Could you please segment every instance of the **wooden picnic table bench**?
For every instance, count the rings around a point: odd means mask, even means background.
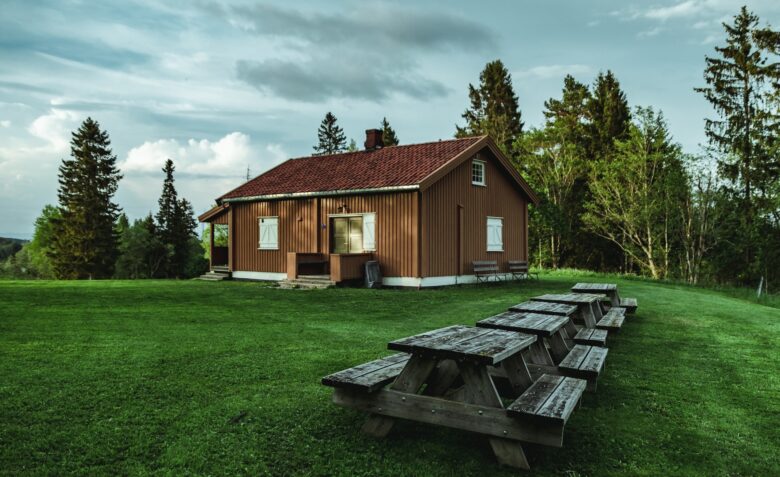
[[[634,298],[621,298],[619,295],[616,284],[604,283],[576,283],[571,290],[575,293],[584,293],[588,294],[592,293],[601,294],[605,294],[610,300],[611,307],[620,307],[625,308],[627,312],[631,314],[636,312],[637,306],[637,300]]]
[[[534,354],[529,352],[528,366],[533,375],[548,374],[575,377],[588,380],[588,390],[595,391],[598,378],[603,370],[607,353],[606,347],[593,350],[594,346],[579,344],[569,347],[566,342],[567,338],[565,327],[566,323],[571,321],[569,317],[534,313],[512,312],[505,312],[477,322],[477,326],[507,330],[531,334],[535,334],[538,338],[537,347],[541,347],[542,351],[537,350]],[[548,341],[550,346],[549,354],[543,344],[544,340]]]
[[[544,375],[533,381],[522,353],[538,340],[534,335],[487,328],[478,328],[456,325],[389,342],[388,348],[404,352],[409,356],[402,369],[398,370],[405,355],[395,355],[332,374],[322,379],[323,384],[334,387],[333,399],[336,404],[369,412],[369,417],[362,429],[366,433],[379,437],[387,435],[397,418],[406,419],[474,432],[487,436],[499,463],[525,469],[529,468],[521,442],[561,447],[564,427],[587,386],[586,381],[574,377]],[[508,394],[500,395],[488,369],[500,366],[510,384]],[[501,397],[514,401],[505,407]]]
[[[525,278],[527,279],[533,277],[538,280],[538,273],[534,272],[530,272],[528,261],[510,260],[508,262],[508,270],[511,274],[513,279],[521,278]]]
[[[601,300],[606,296],[602,294],[569,293],[567,294],[547,294],[531,298],[531,301],[535,301],[562,304],[576,306],[578,309],[578,315],[574,315],[584,322],[585,327],[590,328],[595,328],[597,323],[603,316],[603,310],[601,306]]]
[[[499,275],[499,268],[496,260],[491,260],[487,261],[472,261],[473,272],[478,282],[483,281],[488,282],[491,277],[495,279],[495,281],[500,281],[501,279]]]

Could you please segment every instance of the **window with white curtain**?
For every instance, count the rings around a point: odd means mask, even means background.
[[[278,217],[259,217],[259,249],[268,250],[278,250]]]

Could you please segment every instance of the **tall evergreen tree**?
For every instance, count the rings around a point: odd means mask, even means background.
[[[190,203],[185,199],[179,199],[174,184],[174,175],[175,167],[172,160],[168,159],[162,170],[165,174],[162,193],[158,201],[159,208],[156,215],[157,225],[157,231],[162,243],[168,247],[168,259],[164,269],[168,277],[181,277],[186,276],[186,268],[191,248],[189,244],[191,238],[196,237],[195,230],[197,223],[194,218],[194,212]]]
[[[347,148],[347,144],[346,137],[341,127],[337,123],[337,118],[331,112],[327,112],[318,130],[318,144],[314,147],[315,155],[324,155],[344,152]]]
[[[774,31],[768,26],[760,29],[758,17],[743,6],[731,24],[723,24],[727,34],[726,46],[715,48],[717,56],[707,57],[704,78],[708,86],[694,89],[709,101],[717,113],[717,119],[705,119],[705,130],[712,149],[718,156],[719,171],[728,179],[739,186],[742,193],[746,218],[749,224],[761,206],[760,202],[780,176],[780,160],[776,148],[780,131],[780,109],[773,96],[780,94],[780,31]]]
[[[522,135],[523,125],[518,104],[518,99],[514,91],[510,74],[506,68],[499,59],[488,63],[480,74],[480,83],[478,88],[469,83],[469,92],[470,106],[461,116],[467,121],[464,127],[456,126],[456,137],[464,137],[488,134],[493,138],[505,154],[513,156],[515,141]]]
[[[395,131],[390,125],[385,116],[381,122],[383,145],[386,146],[394,146],[400,144],[398,139]]]
[[[608,70],[605,74],[600,72],[595,81],[588,107],[590,122],[589,133],[591,159],[598,160],[605,158],[613,149],[614,141],[626,139],[630,128],[630,109],[625,94],[621,89],[618,81],[612,72]]]
[[[71,159],[64,159],[59,169],[59,186],[58,193],[60,217],[53,222],[56,231],[50,252],[54,274],[60,278],[106,278],[112,276],[118,252],[118,240],[115,225],[120,209],[112,200],[122,176],[116,166],[116,157],[112,154],[108,132],[100,130],[99,123],[88,117],[71,137]]]

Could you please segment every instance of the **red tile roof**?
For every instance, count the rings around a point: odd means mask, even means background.
[[[481,139],[481,137],[464,138],[419,144],[387,147],[371,151],[361,151],[322,156],[312,156],[288,160],[220,197],[220,200],[283,194],[355,190],[417,185],[428,176]]]

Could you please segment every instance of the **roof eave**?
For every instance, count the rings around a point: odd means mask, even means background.
[[[235,202],[248,202],[266,200],[271,200],[292,199],[350,195],[376,193],[387,193],[419,190],[420,186],[417,184],[393,186],[374,188],[352,189],[325,191],[301,192],[273,194],[240,197],[228,198],[222,198],[221,200],[228,203]]]

